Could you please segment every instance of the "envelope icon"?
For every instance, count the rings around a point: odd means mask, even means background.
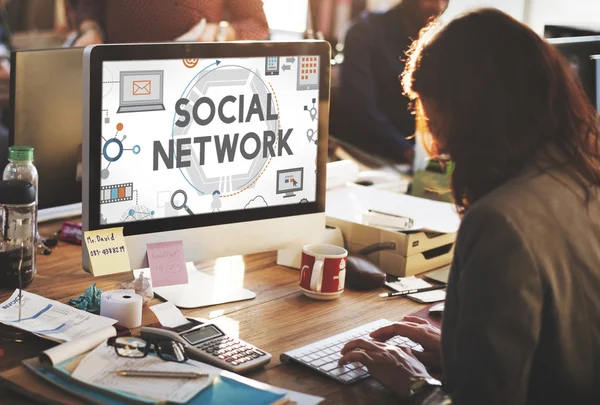
[[[135,96],[146,95],[150,95],[151,93],[151,80],[134,80],[133,83],[133,95]]]

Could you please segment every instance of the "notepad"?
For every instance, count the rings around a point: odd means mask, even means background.
[[[437,302],[445,300],[446,296],[446,290],[433,290],[431,291],[421,292],[407,295],[407,298],[411,299],[417,302],[424,304]]]
[[[386,282],[385,285],[395,291],[400,292],[433,286],[431,284],[420,278],[413,276],[405,277],[400,278],[396,281]]]

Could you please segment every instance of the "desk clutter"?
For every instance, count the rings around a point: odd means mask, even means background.
[[[0,376],[10,385],[34,392],[42,389],[40,380],[32,382],[23,375],[34,375],[80,399],[82,403],[105,404],[152,404],[165,402],[183,404],[218,404],[241,403],[262,405],[283,404],[293,401],[299,404],[311,405],[320,402],[321,398],[286,390],[257,382],[228,371],[246,372],[269,362],[271,355],[241,340],[228,336],[221,328],[209,322],[185,318],[177,308],[169,303],[159,304],[154,311],[161,323],[141,329],[141,338],[129,336],[117,337],[116,320],[82,311],[64,304],[24,291],[22,303],[23,319],[17,321],[18,297],[16,290],[9,300],[0,305],[0,322],[31,332],[39,336],[62,343],[41,353],[40,357],[26,360],[17,368],[3,372]],[[103,293],[100,312],[109,303],[134,291],[118,290]]]

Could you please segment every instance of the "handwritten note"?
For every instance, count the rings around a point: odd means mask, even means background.
[[[130,262],[123,234],[123,227],[91,231],[87,231],[84,235],[85,243],[89,254],[91,271],[96,276],[125,272],[130,271]]]
[[[147,245],[147,251],[150,268],[152,284],[153,287],[158,287],[182,284],[188,284],[188,279],[184,251],[182,241],[173,241],[171,242],[151,243]]]

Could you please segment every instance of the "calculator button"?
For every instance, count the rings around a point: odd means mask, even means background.
[[[251,354],[252,359],[255,359],[260,357],[260,356],[254,353]]]
[[[257,349],[254,349],[254,352],[260,356],[266,355],[265,354],[265,353]]]
[[[215,352],[210,353],[214,356],[219,356],[219,353]]]
[[[231,357],[227,358],[226,357],[225,361],[231,363],[233,363],[235,359]]]
[[[244,363],[247,361],[245,358],[241,358],[237,360],[239,364],[243,364]]]
[[[222,360],[225,360],[227,358],[226,355],[219,355],[218,358]]]
[[[237,361],[233,361],[230,363],[234,366],[237,366],[239,363]]]

